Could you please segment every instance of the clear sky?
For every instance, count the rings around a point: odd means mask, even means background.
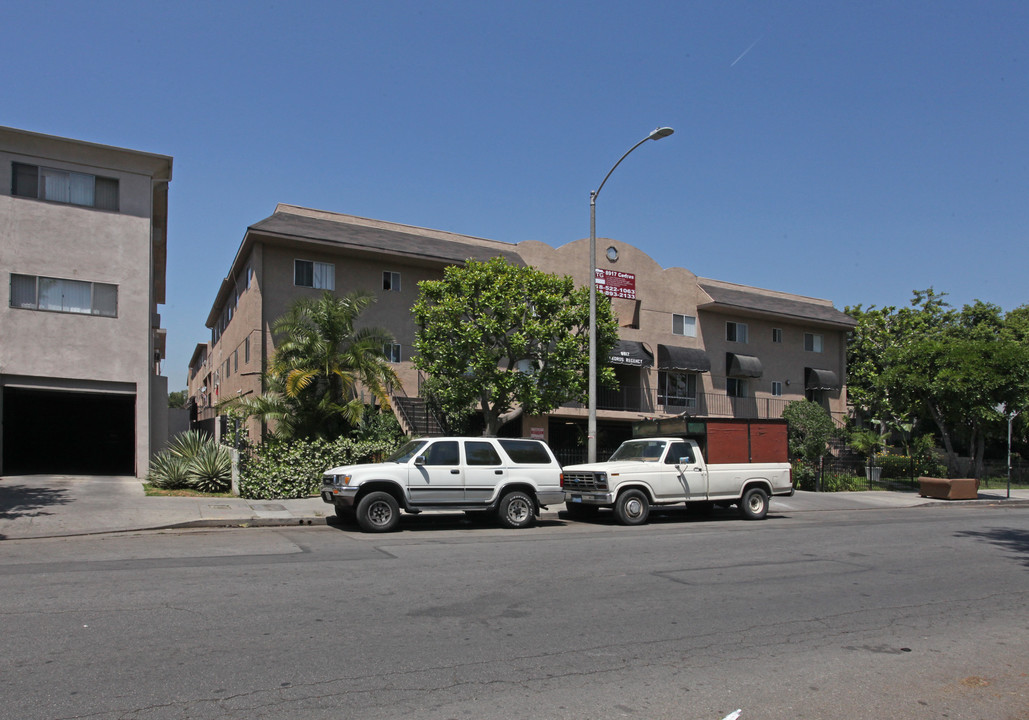
[[[511,242],[533,239],[557,246],[589,235],[589,194],[623,153],[657,126],[672,126],[675,135],[641,147],[614,172],[597,201],[597,233],[636,245],[665,267],[680,266],[706,277],[829,299],[837,306],[905,304],[914,290],[933,286],[957,306],[978,298],[1011,309],[1025,303],[1029,245],[1029,4],[1023,0],[762,1],[418,2],[148,2],[34,0],[0,5],[5,70],[0,81],[0,125],[174,156],[169,225],[168,303],[161,309],[170,344],[165,369],[171,390],[184,387],[188,361],[196,343],[209,339],[205,318],[247,226],[269,216],[281,202]]]

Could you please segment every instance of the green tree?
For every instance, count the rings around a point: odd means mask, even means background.
[[[448,417],[459,418],[481,409],[487,435],[495,435],[503,424],[523,413],[536,414],[548,412],[569,401],[583,400],[587,392],[588,362],[588,288],[576,288],[572,277],[561,277],[532,268],[513,265],[498,257],[487,262],[469,261],[464,267],[448,266],[442,280],[420,282],[420,296],[412,310],[417,324],[415,365],[429,375],[426,388]],[[617,339],[617,323],[606,297],[598,294],[597,313],[597,356],[605,358]],[[598,382],[614,385],[614,373],[610,367],[598,367]]]
[[[188,390],[172,391],[168,395],[168,408],[185,408],[188,397]]]
[[[946,295],[930,289],[914,291],[909,307],[897,308],[893,306],[864,308],[860,305],[844,310],[858,322],[848,340],[847,360],[848,378],[848,399],[866,420],[879,426],[881,435],[900,430],[905,444],[916,430],[920,404],[907,385],[889,371],[899,350],[923,337],[933,336],[952,320],[953,312],[945,300]]]
[[[787,420],[789,431],[789,448],[791,455],[802,458],[813,465],[817,465],[819,460],[828,454],[828,444],[835,431],[835,426],[829,414],[820,404],[807,400],[788,402],[783,410],[782,417]]]
[[[354,291],[340,298],[327,291],[317,298],[301,298],[293,303],[286,314],[272,324],[277,346],[265,380],[267,391],[261,396],[243,399],[238,405],[246,415],[276,421],[276,433],[282,437],[333,439],[351,431],[360,424],[366,403],[361,391],[366,391],[384,407],[389,407],[389,387],[399,383],[384,354],[384,346],[394,341],[389,333],[379,328],[357,326],[360,315],[374,300],[372,294]]]

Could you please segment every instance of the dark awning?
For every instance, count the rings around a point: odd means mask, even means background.
[[[658,368],[662,370],[674,370],[698,372],[709,372],[711,367],[710,361],[706,353],[702,349],[669,346],[658,344]]]
[[[829,370],[813,368],[805,368],[805,388],[811,390],[839,390],[841,385],[835,373]]]
[[[610,353],[609,363],[613,365],[620,365],[644,368],[652,367],[654,363],[652,354],[647,349],[642,342],[635,341],[619,340]]]
[[[726,373],[728,377],[743,377],[758,378],[762,376],[763,372],[763,367],[758,357],[734,353],[726,353]]]

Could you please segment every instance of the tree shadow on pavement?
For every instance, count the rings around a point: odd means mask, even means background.
[[[67,504],[71,501],[65,490],[18,485],[9,485],[0,483],[0,523],[26,517],[36,517],[54,514],[45,509],[50,507]],[[0,525],[0,540],[6,539],[6,535],[2,531],[2,525]]]
[[[996,528],[991,530],[973,531],[962,531],[955,534],[961,537],[970,537],[988,542],[1007,551],[1018,558],[1022,565],[1029,568],[1029,531],[1015,528]]]

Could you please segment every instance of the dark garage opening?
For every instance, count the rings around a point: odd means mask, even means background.
[[[110,394],[56,391],[6,387],[3,391],[3,475],[51,474],[74,475],[135,475],[135,396],[131,394]]]

